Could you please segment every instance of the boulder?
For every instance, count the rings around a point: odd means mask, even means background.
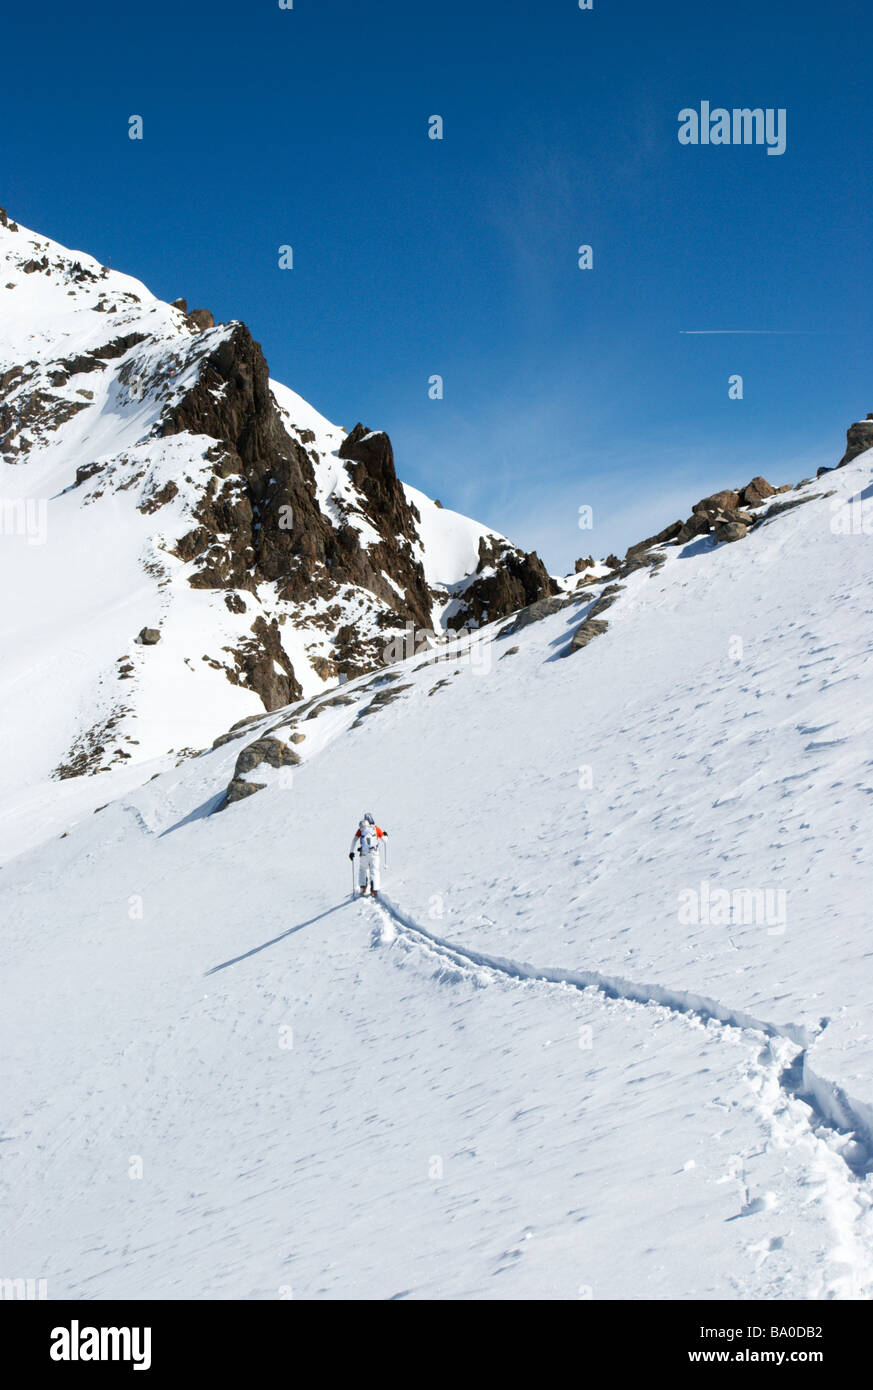
[[[499,631],[499,636],[512,635],[533,623],[550,616],[562,608],[564,600],[559,597],[545,597],[537,600],[533,603],[521,609],[513,621]]]
[[[641,548],[628,553],[624,563],[618,567],[616,573],[618,578],[624,578],[638,570],[664,564],[664,554],[660,552]]]
[[[248,716],[244,717],[232,724],[231,728],[231,732],[244,729],[253,724],[264,720],[264,711]]]
[[[729,521],[717,526],[715,530],[715,538],[717,542],[733,542],[744,538],[748,533],[748,526],[740,522]]]
[[[159,642],[161,635],[160,631],[154,628],[144,627],[138,635],[137,641],[143,645],[154,645]]]
[[[191,311],[186,315],[186,319],[189,325],[201,332],[216,326],[213,314],[209,310],[202,308],[198,308]]]
[[[258,784],[234,778],[228,786],[221,809],[266,788],[264,784]]]
[[[691,513],[696,514],[701,512],[715,514],[727,507],[735,509],[740,505],[740,493],[734,490],[726,489],[702,499],[693,505]]]
[[[572,654],[586,647],[593,638],[604,633],[608,630],[608,624],[605,620],[589,616],[574,632],[567,650],[566,655]]]
[[[682,545],[698,536],[709,533],[711,523],[711,519],[705,511],[694,513],[683,524],[675,539],[675,544]]]
[[[628,560],[634,554],[648,550],[657,545],[674,540],[682,528],[683,523],[678,520],[657,534],[628,548],[626,555]]]
[[[230,731],[218,736],[213,742],[212,747],[213,750],[223,746],[229,742],[234,741],[244,736],[244,730]]]
[[[278,739],[266,736],[258,739],[244,748],[238,756],[233,777],[238,778],[262,764],[278,768],[298,765],[301,761],[300,756],[285,743]]]
[[[764,501],[775,494],[776,490],[767,480],[760,476],[756,476],[741,490],[739,500],[743,506],[754,508],[761,505]]]
[[[248,781],[245,775],[260,765],[268,765],[275,768],[298,765],[301,761],[300,756],[279,739],[265,736],[246,746],[238,755],[233,776],[227,788],[220,809],[225,809],[228,805],[245,798],[265,788],[266,784]]]

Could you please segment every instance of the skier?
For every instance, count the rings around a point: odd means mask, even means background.
[[[359,880],[360,892],[362,896],[366,894],[368,876],[372,896],[378,899],[380,882],[380,842],[388,834],[376,825],[372,814],[366,812],[352,838],[349,860],[353,861],[356,849],[359,855]]]

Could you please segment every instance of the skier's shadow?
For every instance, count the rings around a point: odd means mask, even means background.
[[[323,919],[346,906],[349,900],[346,899],[322,913],[294,927],[274,938],[234,958],[215,966],[204,972],[206,976],[211,975],[259,953],[289,936]]]

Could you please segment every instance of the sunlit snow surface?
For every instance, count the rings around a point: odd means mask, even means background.
[[[48,1279],[49,1297],[440,1298],[868,1298],[873,1290],[871,1156],[873,948],[870,944],[873,666],[870,536],[845,533],[834,505],[870,493],[873,452],[804,489],[820,496],[731,545],[668,548],[662,570],[632,574],[607,616],[609,631],[566,660],[561,655],[593,596],[513,635],[460,644],[445,662],[398,666],[399,699],[358,719],[376,692],[367,678],[345,688],[356,701],[300,720],[302,765],[247,800],[217,812],[242,742],[184,761],[1,870],[4,1103],[2,1158],[4,1273]],[[365,808],[390,832],[385,903],[351,901],[347,840]],[[763,920],[689,920],[688,901],[707,892],[767,893],[785,908]],[[293,709],[247,731],[295,721]]]

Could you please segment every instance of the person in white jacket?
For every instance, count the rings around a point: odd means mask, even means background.
[[[361,895],[365,895],[369,880],[372,897],[378,897],[380,885],[380,842],[387,837],[387,832],[377,826],[372,815],[366,812],[352,838],[349,859],[353,861],[356,850],[359,856],[359,866],[358,879]]]

